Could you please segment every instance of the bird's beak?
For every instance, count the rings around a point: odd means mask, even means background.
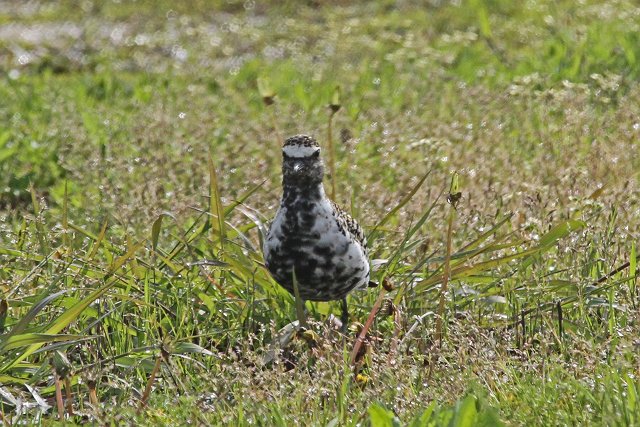
[[[295,162],[293,166],[293,172],[296,173],[296,174],[301,172],[304,168],[304,166],[302,162]]]

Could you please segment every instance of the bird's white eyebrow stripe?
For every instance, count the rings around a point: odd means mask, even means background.
[[[287,146],[283,147],[283,153],[288,157],[301,158],[308,157],[315,153],[315,152],[320,150],[320,147],[308,146],[290,145],[292,146]]]

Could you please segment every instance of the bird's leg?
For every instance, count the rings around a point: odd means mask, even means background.
[[[349,316],[347,302],[346,298],[342,298],[341,303],[342,313],[340,319],[342,323],[342,332],[346,332],[348,324]]]
[[[306,329],[309,329],[306,319],[305,304],[304,300],[300,296],[298,286],[298,282],[296,277],[295,270],[292,270],[292,280],[294,291],[294,298],[296,310],[296,314],[299,322],[299,327]]]

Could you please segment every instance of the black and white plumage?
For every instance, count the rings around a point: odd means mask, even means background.
[[[272,222],[263,245],[265,264],[276,281],[288,291],[294,295],[293,279],[294,271],[300,297],[305,300],[318,301],[343,300],[343,315],[346,316],[346,295],[354,289],[364,289],[368,287],[370,270],[366,238],[358,223],[326,196],[323,185],[324,167],[320,155],[320,148],[315,139],[305,135],[297,135],[286,140],[283,149],[283,193],[280,206]]]

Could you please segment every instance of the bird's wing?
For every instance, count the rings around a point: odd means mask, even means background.
[[[367,240],[365,234],[363,230],[356,220],[352,217],[338,205],[335,202],[331,201],[331,203],[336,213],[336,219],[338,222],[338,224],[350,234],[352,238],[359,242],[363,249],[366,255],[368,252],[367,244]]]

